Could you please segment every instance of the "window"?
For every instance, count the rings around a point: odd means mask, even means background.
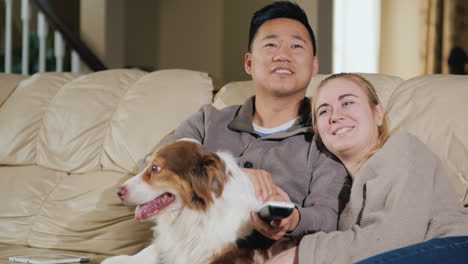
[[[380,27],[380,0],[335,0],[333,14],[333,73],[344,72],[353,72],[378,73],[379,67]]]

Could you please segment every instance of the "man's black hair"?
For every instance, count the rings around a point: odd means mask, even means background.
[[[313,47],[315,57],[317,49],[314,33],[308,21],[307,15],[301,7],[295,3],[290,1],[277,1],[270,4],[255,12],[253,16],[251,21],[249,34],[248,47],[249,52],[251,51],[252,43],[255,36],[259,28],[267,21],[279,18],[287,18],[295,20],[303,24],[309,33]]]

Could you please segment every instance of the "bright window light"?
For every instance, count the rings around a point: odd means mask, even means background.
[[[333,73],[344,72],[377,73],[379,64],[380,30],[380,0],[334,0],[333,21]]]

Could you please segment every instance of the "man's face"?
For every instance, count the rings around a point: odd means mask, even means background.
[[[312,76],[317,74],[318,68],[318,59],[313,55],[314,49],[311,42],[310,36],[305,26],[296,20],[285,18],[279,18],[265,22],[259,29],[253,41],[251,49],[251,53],[247,53],[245,57],[245,69],[247,73],[251,75],[255,85],[257,96],[265,94],[276,97],[283,97],[295,95],[303,97]]]

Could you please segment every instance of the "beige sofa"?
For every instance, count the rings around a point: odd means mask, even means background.
[[[107,255],[135,253],[147,244],[151,237],[150,224],[133,221],[133,209],[122,204],[115,194],[116,187],[137,172],[139,162],[163,137],[203,104],[212,102],[213,86],[209,74],[185,70],[166,70],[150,73],[134,70],[111,70],[89,74],[46,73],[30,76],[0,75],[0,196],[0,263],[8,263],[8,256],[33,254],[54,251],[75,251],[93,258],[93,263],[98,263]],[[423,76],[405,81],[396,77],[373,74],[364,74],[377,87],[378,93],[389,114],[392,127],[402,127],[414,133],[431,147],[445,163],[456,192],[464,204],[468,204],[468,103],[468,77],[444,75]],[[214,99],[214,105],[220,108],[228,105],[241,103],[254,92],[251,81],[230,83],[221,89]],[[309,87],[308,95],[324,75],[314,78]]]

